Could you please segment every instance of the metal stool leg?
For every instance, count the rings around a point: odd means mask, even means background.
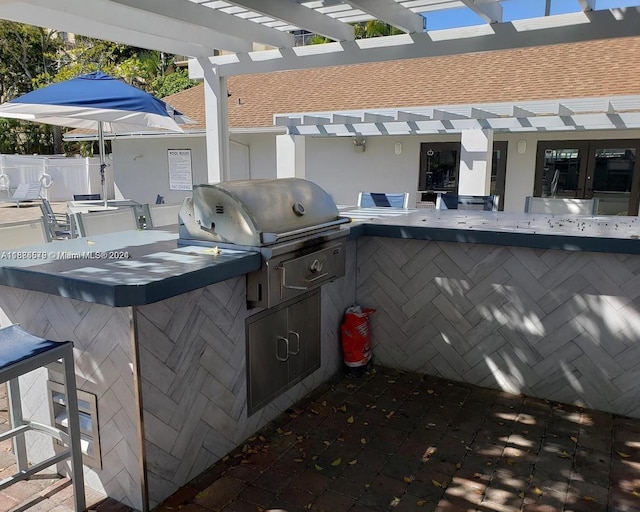
[[[22,405],[20,395],[20,391],[18,378],[14,378],[6,382],[7,391],[8,407],[10,415],[10,421],[13,429],[25,424],[22,409]],[[12,438],[18,471],[21,472],[28,470],[28,466],[24,433],[21,433]]]
[[[83,466],[80,439],[80,434],[78,404],[73,357],[73,348],[69,344],[63,358],[65,377],[65,390],[67,402],[68,426],[69,441],[71,453],[71,473],[74,490],[74,498],[76,511],[84,511],[86,507],[84,488]]]

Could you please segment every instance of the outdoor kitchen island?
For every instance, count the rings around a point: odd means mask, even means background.
[[[245,320],[257,312],[246,307],[244,275],[261,266],[259,254],[201,247],[176,247],[176,235],[170,231],[136,231],[61,242],[37,248],[48,251],[129,253],[130,259],[67,260],[50,263],[42,260],[0,260],[0,325],[16,322],[35,334],[74,341],[79,389],[97,397],[101,468],[85,467],[87,484],[135,508],[144,509],[145,484],[153,506],[239,444],[259,428],[340,369],[339,326],[343,310],[354,302],[377,310],[372,319],[374,353],[377,363],[566,402],[583,403],[602,410],[639,417],[640,402],[633,390],[640,375],[639,317],[640,259],[635,218],[570,218],[467,212],[418,211],[386,219],[373,219],[351,226],[345,276],[321,287],[322,367],[249,417],[247,413]],[[40,400],[46,395],[46,381],[56,375],[44,372],[23,388]],[[49,405],[34,402],[31,408],[48,419]]]

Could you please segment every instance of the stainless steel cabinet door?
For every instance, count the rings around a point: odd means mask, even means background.
[[[290,351],[290,360],[289,375],[292,382],[297,381],[320,367],[320,293],[315,293],[301,301],[291,305],[288,309],[288,332]]]
[[[248,383],[247,389],[249,414],[259,408],[287,387],[289,380],[288,343],[287,336],[287,309],[282,309],[251,323],[247,324],[247,361]]]

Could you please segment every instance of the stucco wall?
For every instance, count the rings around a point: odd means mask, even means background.
[[[444,142],[459,141],[458,135],[441,136],[388,136],[366,137],[365,152],[356,152],[351,138],[323,138],[307,137],[305,141],[305,163],[304,176],[327,190],[337,204],[355,204],[359,191],[410,192],[409,204],[414,206],[418,187],[420,143],[433,141]],[[192,149],[193,184],[207,183],[205,137],[184,137],[155,139],[123,139],[114,141],[114,169],[116,188],[122,197],[153,203],[157,194],[164,195],[166,203],[179,203],[189,192],[169,191],[167,149]],[[507,169],[505,185],[505,211],[523,212],[525,197],[533,193],[537,143],[540,140],[640,139],[640,130],[613,131],[495,134],[494,141],[508,141]],[[276,134],[232,134],[230,148],[230,179],[276,178]],[[521,139],[527,143],[525,153],[518,153],[518,143]],[[395,142],[402,142],[402,152],[398,156],[395,152]]]

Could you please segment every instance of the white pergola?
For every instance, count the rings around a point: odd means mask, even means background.
[[[208,161],[210,182],[227,178],[228,146],[226,77],[233,75],[467,53],[640,35],[640,6],[598,11],[598,0],[576,0],[579,10],[571,13],[508,21],[503,20],[503,0],[155,0],[0,0],[0,18],[191,57],[189,65],[191,77],[205,80]],[[436,132],[464,122],[493,129],[502,123],[515,123],[512,129],[524,128],[521,118],[534,125],[540,114],[525,114],[527,105],[510,105],[508,114],[477,106],[461,113],[451,106],[446,109],[430,107],[416,112],[394,112],[340,113],[371,130],[388,129],[387,123],[403,123],[414,129],[430,122]],[[429,17],[434,12],[454,14],[458,8],[466,8],[477,15],[479,23],[473,26],[438,30],[429,30]],[[403,34],[356,41],[351,23],[379,19],[401,30]],[[563,128],[581,122],[568,112],[580,112],[567,102],[561,102],[546,114],[546,122],[558,118]],[[305,30],[328,37],[333,42],[317,45],[295,47],[293,30]],[[614,103],[610,101],[606,107],[599,107],[589,114],[615,126],[621,122]],[[291,127],[307,125],[313,116],[299,114],[277,118],[276,123]],[[316,127],[335,123],[326,121],[329,114],[319,114]],[[264,44],[267,49],[254,51],[254,43]],[[622,124],[635,126],[634,122],[626,121]]]

